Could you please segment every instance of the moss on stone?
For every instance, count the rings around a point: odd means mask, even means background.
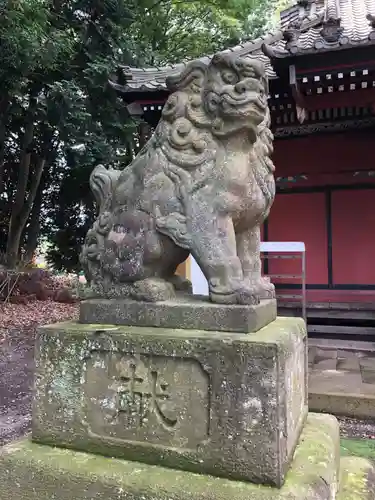
[[[356,457],[344,457],[341,462],[341,470],[340,491],[337,500],[374,500],[375,496],[375,477],[373,465],[367,459]]]
[[[62,322],[44,326],[39,329],[40,334],[58,334],[63,331],[67,334],[83,336],[89,333],[101,335],[107,333],[125,334],[128,336],[137,335],[142,336],[146,331],[157,338],[163,336],[175,338],[181,337],[200,338],[204,335],[207,339],[211,339],[215,340],[217,338],[235,341],[249,341],[280,344],[280,339],[285,333],[285,340],[287,344],[290,335],[297,338],[304,339],[306,336],[306,327],[302,318],[288,317],[279,317],[274,321],[256,332],[248,334],[232,332],[225,332],[178,329],[173,329],[153,327],[119,326],[100,324],[85,324],[73,321]]]
[[[295,455],[295,459],[284,486],[280,489],[229,480],[153,466],[35,444],[26,440],[8,445],[0,453],[0,499],[26,500],[87,500],[91,499],[100,500],[177,500],[181,499],[198,500],[226,500],[230,498],[238,500],[322,500],[333,499],[336,486],[336,478],[338,438],[338,423],[333,417],[321,415],[310,415]]]
[[[305,421],[307,412],[305,381],[306,332],[303,320],[296,318],[280,318],[257,334],[248,334],[163,329],[165,328],[89,325],[70,322],[40,328],[36,353],[36,378],[32,428],[34,442],[54,446],[65,446],[76,450],[173,468],[278,486],[283,482]],[[135,408],[130,418],[122,408],[114,388],[121,390],[120,375],[128,372],[127,363],[137,358],[137,370],[144,370],[145,391],[151,388],[150,369],[167,383],[171,405],[165,407],[179,423],[173,433],[160,422],[157,411],[141,409],[142,426]]]
[[[306,477],[311,474],[315,475],[318,473],[319,477],[324,478],[329,485],[337,482],[340,463],[339,436],[339,429],[337,419],[330,415],[316,414],[310,413],[308,417],[308,425],[306,425],[301,438],[300,444],[297,448],[294,458],[294,464],[289,473],[289,478],[296,482],[301,481],[306,481]]]

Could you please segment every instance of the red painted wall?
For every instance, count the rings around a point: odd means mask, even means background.
[[[375,176],[369,177],[365,170],[375,170],[373,158],[374,131],[359,131],[339,134],[330,134],[285,140],[276,140],[273,160],[276,167],[276,177],[298,176],[304,173],[306,178],[299,178],[297,182],[284,182],[278,186],[289,190],[295,187],[306,187],[313,191],[314,187],[332,187],[360,184],[367,184],[375,186]],[[375,285],[375,189],[331,189],[332,264],[333,285]],[[304,241],[307,249],[307,284],[328,285],[328,269],[327,212],[325,192],[293,193],[281,193],[276,196],[275,203],[270,215],[268,237],[269,241]],[[297,274],[300,268],[296,261],[270,261],[269,274]],[[320,301],[319,295],[315,295],[314,300]],[[292,279],[284,282],[293,283]]]
[[[300,194],[280,194],[276,197],[273,209],[270,216],[268,233],[270,241],[303,241],[306,246],[306,264],[307,284],[328,284],[327,243],[325,208],[325,193],[302,193]],[[301,260],[269,260],[269,274],[301,274]],[[277,282],[293,283],[291,280],[273,280]]]
[[[375,285],[375,189],[357,191],[343,190],[332,193],[332,241],[333,263],[333,283],[337,285],[353,284],[358,285],[364,284]]]
[[[285,140],[276,140],[273,158],[276,168],[276,176],[282,176],[294,175],[304,173],[317,175],[331,173],[338,175],[338,172],[371,169],[375,168],[373,157],[374,131],[363,130],[359,132],[349,132],[337,134],[311,135],[306,137],[296,138]]]

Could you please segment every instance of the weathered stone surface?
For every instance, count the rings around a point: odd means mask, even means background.
[[[214,56],[208,66],[201,61],[190,62],[181,75],[168,79],[167,85],[171,93],[163,109],[161,119],[152,137],[131,164],[122,171],[108,170],[101,165],[96,167],[91,176],[90,185],[99,205],[99,216],[87,235],[80,260],[93,291],[103,297],[119,296],[148,301],[169,300],[174,296],[173,276],[178,265],[192,253],[208,280],[210,300],[225,304],[257,304],[261,298],[274,298],[274,286],[261,276],[260,247],[260,227],[268,215],[275,197],[274,166],[271,160],[273,136],[270,130],[270,112],[267,104],[268,84],[263,65],[252,58],[235,56],[230,53],[221,53]]]
[[[80,306],[80,322],[84,323],[120,325],[188,329],[193,329],[215,331],[248,333],[255,332],[275,320],[277,315],[277,305],[275,299],[261,301],[258,305],[253,306],[239,305],[221,305],[210,302],[205,297],[185,296],[179,300],[164,302],[149,303],[123,299],[116,300],[94,299],[83,301]]]
[[[0,500],[7,500],[93,500],[135,500],[141,498],[145,500],[229,500],[334,500],[337,492],[339,457],[339,430],[337,420],[330,416],[310,414],[284,485],[281,489],[256,485],[246,482],[238,482],[216,477],[121,460],[103,457],[85,453],[39,445],[26,440],[8,445],[0,451]],[[349,495],[341,500],[357,499]],[[359,500],[367,500],[367,497],[358,497]]]
[[[341,460],[340,473],[340,491],[337,500],[375,500],[375,472],[374,465],[366,459],[355,457],[345,457]]]
[[[374,419],[375,395],[370,394],[337,392],[335,393],[321,393],[316,392],[314,387],[309,392],[309,407],[311,411],[328,413],[339,416],[344,416],[361,419]]]
[[[60,445],[122,458],[215,475],[278,485],[282,484],[305,420],[307,410],[306,367],[306,331],[304,321],[298,318],[279,318],[268,326],[251,335],[196,331],[65,323],[44,327],[39,330],[36,354],[36,387],[33,414],[33,439],[42,443]]]

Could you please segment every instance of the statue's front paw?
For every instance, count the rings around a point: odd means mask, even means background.
[[[210,294],[209,294],[211,302],[224,305],[237,304],[237,295],[235,292],[231,293],[217,293],[210,291]]]
[[[239,285],[225,281],[219,278],[211,278],[209,282],[209,294],[211,302],[222,304],[236,304],[237,302],[236,290]]]
[[[223,304],[228,304],[255,305],[259,304],[260,300],[257,291],[256,287],[249,287],[242,283],[237,283],[232,286],[223,287],[213,286],[217,284],[210,282],[210,298],[212,302]]]

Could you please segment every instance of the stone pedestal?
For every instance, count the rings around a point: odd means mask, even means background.
[[[277,315],[277,305],[275,299],[263,300],[257,305],[252,306],[244,305],[226,305],[211,303],[208,298],[186,294],[172,301],[158,302],[144,302],[122,299],[92,299],[81,302],[80,311],[80,323],[95,324],[108,323],[106,324],[146,327],[155,327],[191,330],[204,330],[220,332],[254,333],[274,321]]]
[[[243,334],[238,333],[96,324],[64,323],[40,328],[36,350],[36,372],[32,440],[23,440],[0,448],[0,500],[128,500],[141,498],[145,500],[347,500],[373,500],[375,496],[374,467],[366,460],[351,458],[340,461],[338,420],[327,415],[307,414],[307,375],[306,329],[303,320],[294,318],[278,318],[255,333]]]
[[[234,479],[278,486],[282,485],[305,421],[307,412],[306,355],[306,330],[303,320],[294,318],[279,318],[259,331],[248,335],[199,331],[65,323],[42,328],[39,333],[36,354],[36,376],[33,415],[33,440],[44,444],[64,446],[100,454]]]

